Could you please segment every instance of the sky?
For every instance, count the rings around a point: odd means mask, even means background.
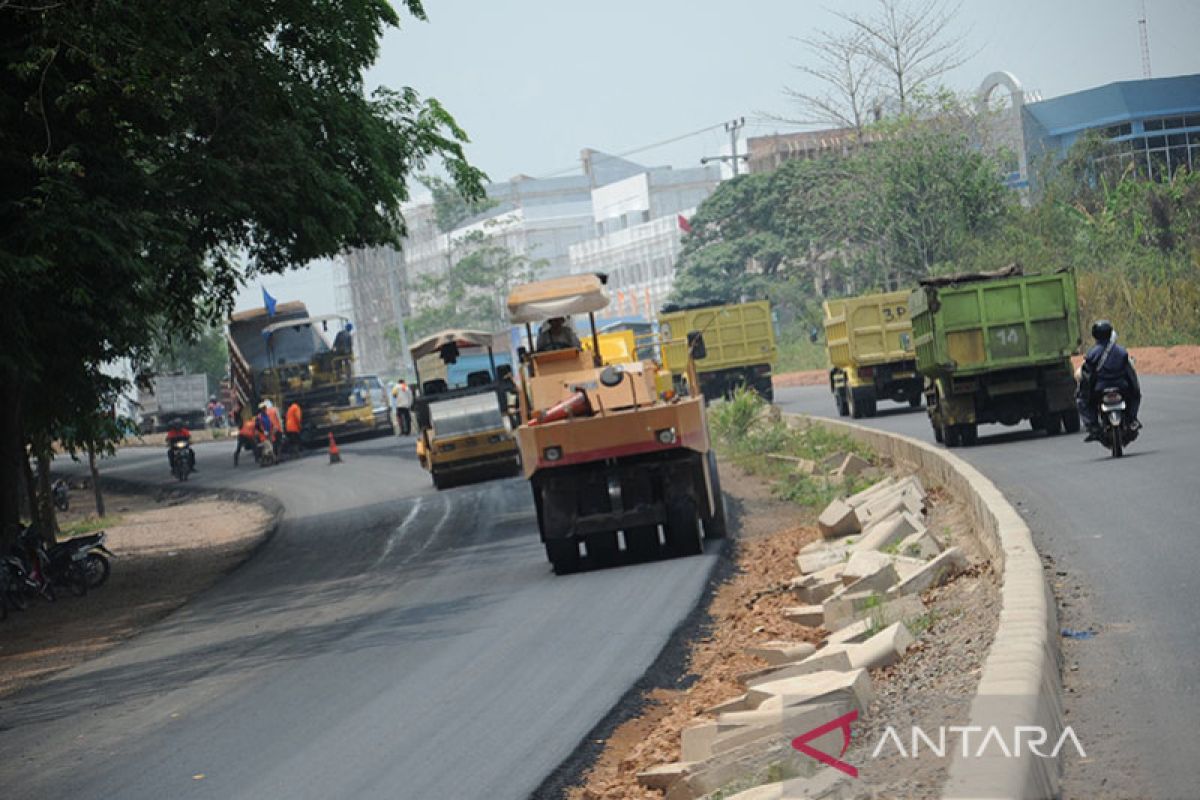
[[[766,118],[790,113],[782,88],[818,89],[793,67],[807,58],[796,39],[847,27],[829,9],[870,13],[876,1],[747,0],[737,4],[712,0],[610,0],[604,4],[557,0],[424,0],[428,23],[404,17],[400,29],[386,32],[377,64],[367,75],[367,86],[413,87],[424,95],[438,98],[469,134],[468,158],[499,182],[521,173],[536,177],[579,172],[579,151],[585,147],[621,154],[714,126],[711,130],[629,156],[649,166],[690,167],[729,144],[720,123],[744,116],[747,136],[797,130]],[[965,0],[951,29],[971,57],[942,80],[954,91],[972,92],[989,72],[1007,69],[1029,89],[1048,98],[1112,82],[1142,78],[1137,0],[1010,0],[987,3]],[[1200,0],[1146,0],[1151,67],[1154,77],[1200,72]],[[314,314],[336,312],[333,267],[327,262],[263,282],[278,300],[303,299]],[[262,305],[258,282],[241,292],[238,309]]]

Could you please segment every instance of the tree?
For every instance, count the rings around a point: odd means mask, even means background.
[[[409,333],[414,336],[424,336],[442,329],[460,327],[496,331],[508,325],[505,301],[512,287],[531,280],[548,262],[544,259],[532,259],[522,254],[515,254],[483,232],[476,231],[455,241],[455,249],[463,253],[445,273],[421,276],[416,289],[427,300],[408,321]]]
[[[880,69],[890,82],[901,116],[909,112],[909,100],[914,93],[932,86],[939,78],[966,61],[968,57],[960,43],[961,37],[950,36],[950,28],[960,9],[959,5],[949,6],[942,0],[924,0],[909,6],[902,0],[878,0],[878,8],[872,16],[834,11],[860,34],[864,52]]]
[[[813,37],[799,40],[814,59],[814,63],[796,65],[796,69],[823,86],[823,91],[784,88],[784,94],[799,106],[799,115],[779,119],[797,124],[814,124],[853,129],[857,138],[861,140],[864,128],[875,118],[878,66],[868,51],[866,34],[859,29],[846,33],[819,32]]]
[[[210,325],[203,328],[190,339],[178,340],[166,340],[161,343],[152,365],[155,373],[180,372],[188,374],[203,374],[207,376],[210,390],[215,390],[219,383],[227,377],[229,366],[228,350],[223,327]]]
[[[476,198],[467,198],[455,185],[435,176],[420,176],[417,180],[432,193],[434,207],[435,223],[439,231],[447,233],[455,229],[464,221],[497,206],[497,201],[483,196]]]
[[[124,357],[145,368],[162,329],[187,334],[224,318],[241,282],[259,273],[276,273],[350,248],[400,243],[404,228],[400,210],[409,177],[437,157],[466,198],[481,197],[483,174],[468,164],[461,149],[466,135],[436,99],[422,99],[413,89],[364,91],[362,72],[375,61],[384,28],[399,26],[400,17],[387,3],[198,4],[169,0],[0,6],[0,175],[0,338],[6,343],[0,354],[0,544],[11,537],[18,518],[17,479],[27,441],[45,442],[77,412],[101,406],[100,364]],[[424,20],[420,0],[403,0],[409,15]]]

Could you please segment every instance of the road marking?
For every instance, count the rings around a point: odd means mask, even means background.
[[[418,496],[407,514],[400,524],[389,534],[381,554],[372,565],[372,569],[380,565],[388,556],[394,547],[396,543],[403,535],[405,530],[415,519],[418,515],[423,498]]]

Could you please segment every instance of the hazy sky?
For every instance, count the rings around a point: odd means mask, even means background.
[[[468,157],[497,181],[522,173],[537,177],[579,170],[578,153],[584,146],[619,154],[744,116],[749,136],[790,129],[761,118],[764,114],[787,115],[789,108],[781,88],[817,89],[791,66],[807,58],[795,39],[821,29],[842,30],[846,25],[826,8],[869,12],[876,0],[833,2],[750,0],[737,4],[712,0],[611,0],[603,4],[558,0],[512,0],[502,3],[479,0],[425,0],[428,24],[405,18],[400,29],[386,34],[379,63],[368,75],[369,85],[410,86],[441,101],[471,136]],[[950,89],[972,91],[986,74],[1002,68],[1047,98],[1115,81],[1137,79],[1142,75],[1136,0],[1104,0],[973,2],[966,0],[953,27],[971,58],[944,79]],[[1153,76],[1200,73],[1200,0],[1146,0]],[[336,311],[330,266],[324,265],[265,282],[278,299],[303,299],[315,314]],[[647,165],[695,166],[702,156],[717,154],[729,137],[720,128],[629,157]],[[241,295],[239,309],[262,303],[257,283]]]

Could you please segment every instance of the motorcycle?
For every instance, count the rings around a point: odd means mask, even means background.
[[[1120,391],[1115,389],[1107,389],[1102,392],[1099,408],[1100,442],[1105,448],[1110,450],[1114,458],[1122,457],[1125,447],[1137,438],[1138,432],[1130,423],[1125,413],[1126,403]]]
[[[27,560],[17,553],[12,553],[0,559],[0,584],[4,585],[0,600],[5,606],[17,610],[24,610],[28,608],[29,598],[40,594],[50,601],[54,601],[54,592],[47,582],[38,579]]]
[[[26,527],[18,537],[18,542],[36,561],[36,572],[41,578],[41,591],[53,600],[54,587],[64,587],[77,596],[85,596],[90,588],[98,587],[106,581],[110,570],[108,558],[115,557],[103,544],[107,535],[103,532],[79,537],[50,546],[32,527]]]
[[[194,459],[194,454],[189,441],[185,439],[177,439],[170,443],[169,453],[171,470],[174,477],[179,481],[186,481],[191,472]]]
[[[65,479],[60,478],[53,483],[52,488],[52,494],[54,506],[58,511],[65,512],[69,510],[69,486]]]

